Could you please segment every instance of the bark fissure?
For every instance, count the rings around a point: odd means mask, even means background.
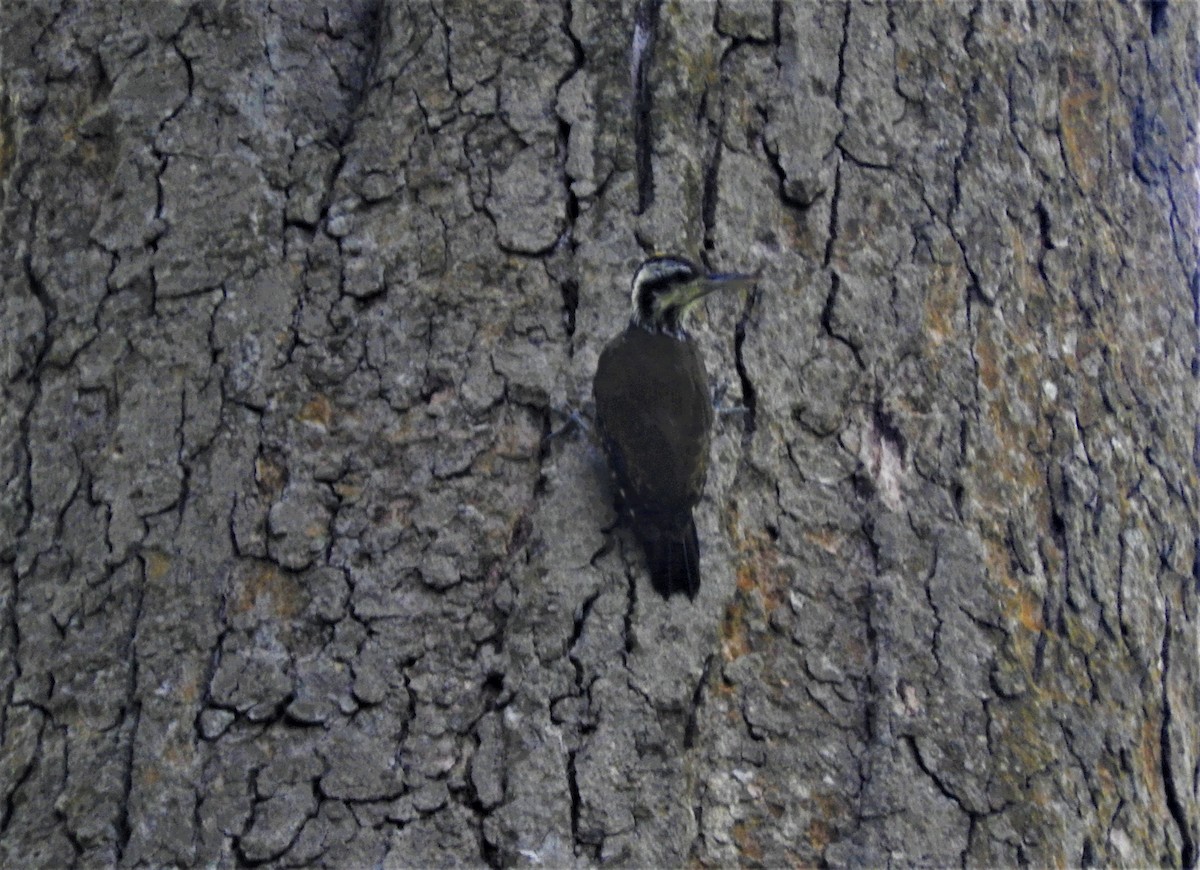
[[[756,306],[760,296],[759,288],[755,287],[749,291],[741,313],[735,327],[735,366],[741,386],[743,405],[745,409],[743,420],[743,445],[747,444],[753,437],[757,424],[757,392],[751,378],[744,354],[744,347],[748,325],[752,324]]]
[[[1164,612],[1163,638],[1161,652],[1162,664],[1160,680],[1162,705],[1159,752],[1166,805],[1178,832],[1181,843],[1181,867],[1193,868],[1197,865],[1196,839],[1192,821],[1188,817],[1177,787],[1172,749],[1171,729],[1174,712],[1170,697],[1169,684],[1171,668],[1172,611],[1169,602]]]
[[[119,805],[120,811],[116,822],[117,838],[115,850],[118,861],[122,860],[131,840],[133,829],[130,813],[137,762],[136,750],[142,715],[142,703],[138,696],[139,661],[137,644],[138,628],[141,623],[148,569],[144,558],[139,558],[141,580],[135,593],[135,605],[128,636],[125,642],[129,673],[126,690],[130,705],[125,717],[128,721],[122,783],[122,795]]]
[[[633,116],[633,129],[638,200],[637,213],[641,214],[647,211],[654,201],[653,152],[653,119],[652,71],[661,0],[639,0],[635,10],[630,52]]]

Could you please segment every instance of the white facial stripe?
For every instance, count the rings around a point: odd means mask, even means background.
[[[689,278],[700,274],[694,266],[686,261],[670,258],[648,260],[642,264],[635,276],[631,291],[631,302],[635,311],[640,309],[640,296],[645,288],[667,281],[673,277]]]

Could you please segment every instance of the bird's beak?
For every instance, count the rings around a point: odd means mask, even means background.
[[[738,290],[751,287],[758,279],[758,274],[730,273],[712,273],[701,277],[692,282],[678,287],[673,294],[674,298],[669,301],[680,310],[686,310],[709,294],[721,290]]]
[[[698,282],[701,289],[700,295],[695,298],[699,298],[717,290],[730,289],[738,290],[751,288],[758,278],[758,274],[733,273],[714,273],[707,275]]]

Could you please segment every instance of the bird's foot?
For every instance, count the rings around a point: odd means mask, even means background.
[[[717,414],[721,416],[739,415],[748,413],[748,408],[742,404],[730,405],[725,405],[722,403],[728,388],[728,384],[723,381],[716,383],[712,390],[712,406]]]
[[[581,411],[575,410],[566,410],[551,405],[550,410],[553,415],[558,415],[564,419],[563,424],[556,429],[552,429],[542,440],[542,445],[545,446],[554,440],[576,429],[586,434],[591,432],[591,426]]]

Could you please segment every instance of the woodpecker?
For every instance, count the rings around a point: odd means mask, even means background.
[[[654,257],[641,264],[632,281],[631,296],[632,313],[627,328],[606,345],[599,358],[593,386],[599,432],[617,488],[617,507],[644,548],[653,587],[665,597],[681,591],[694,600],[700,585],[698,538],[691,511],[701,498],[707,472],[713,412],[706,372],[701,354],[684,327],[689,310],[715,289],[749,285],[755,276],[739,274],[709,274],[684,257]]]

